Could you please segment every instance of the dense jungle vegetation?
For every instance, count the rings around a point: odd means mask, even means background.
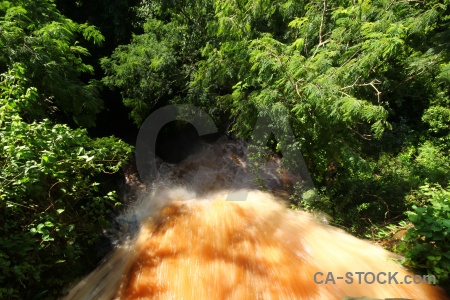
[[[402,229],[408,230],[405,240],[393,249],[406,257],[405,265],[418,272],[436,275],[442,285],[449,285],[450,251],[450,0],[280,0],[276,1],[258,0],[108,0],[91,1],[33,0],[0,1],[0,299],[54,299],[73,281],[93,269],[101,257],[97,254],[96,241],[120,207],[116,183],[122,168],[132,158],[136,131],[151,111],[169,104],[190,104],[203,109],[211,115],[222,133],[249,138],[257,118],[268,115],[279,126],[292,128],[296,141],[287,145],[282,136],[271,147],[276,150],[292,147],[301,150],[322,201],[308,201],[294,193],[291,201],[295,208],[323,211],[333,217],[333,223],[360,237],[381,240]]]

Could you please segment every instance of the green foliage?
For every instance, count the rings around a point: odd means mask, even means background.
[[[440,73],[433,72],[431,66],[446,62],[445,56],[418,42],[423,28],[430,28],[426,34],[436,36],[433,25],[440,22],[446,8],[441,5],[422,6],[405,2],[385,3],[387,1],[337,1],[305,2],[279,1],[275,3],[257,0],[233,2],[209,1],[179,2],[142,2],[141,14],[147,17],[144,34],[135,36],[131,45],[118,47],[112,56],[103,60],[103,67],[108,75],[103,80],[108,86],[121,88],[126,104],[133,109],[132,116],[138,125],[155,106],[167,103],[187,102],[201,107],[217,118],[225,114],[233,117],[232,130],[245,137],[249,137],[257,116],[263,116],[261,111],[269,110],[272,115],[282,106],[287,112],[297,140],[311,165],[317,166],[314,171],[316,182],[331,161],[337,161],[342,168],[351,160],[357,160],[361,153],[357,148],[366,139],[382,137],[384,130],[392,128],[388,121],[390,107],[405,105],[409,98],[396,92],[431,85],[436,75],[446,79],[447,69],[443,65]],[[418,108],[420,115],[433,97],[423,95],[422,104]],[[415,83],[419,76],[426,77],[426,82]],[[433,40],[438,45],[441,40],[437,35]]]
[[[398,224],[389,224],[383,227],[375,226],[372,227],[372,231],[371,234],[366,234],[365,237],[374,240],[383,241],[381,240],[386,240],[390,238],[394,235],[394,233],[399,231],[400,230],[405,230],[402,228],[408,228],[409,224],[405,221],[402,221]],[[390,250],[392,249],[387,249]]]
[[[404,243],[399,246],[398,251],[405,254],[405,264],[409,267],[435,276],[441,283],[448,282],[450,271],[450,189],[445,189],[438,185],[427,185],[421,186],[418,196],[423,201],[417,206],[413,206],[413,210],[407,212],[408,218],[414,226],[408,230]]]
[[[120,88],[125,105],[132,109],[131,116],[136,124],[140,125],[153,109],[172,102],[185,102],[185,98],[192,94],[188,87],[189,81],[196,69],[196,65],[201,57],[201,51],[207,38],[207,21],[212,17],[214,12],[211,1],[197,0],[199,1],[143,1],[138,13],[145,19],[142,23],[143,34],[134,35],[129,45],[119,46],[109,58],[102,59],[101,63],[106,75],[103,79],[104,84],[112,88]]]
[[[16,63],[21,63],[27,71],[29,78],[28,87],[36,87],[40,91],[39,100],[35,102],[40,107],[46,107],[45,115],[41,109],[40,119],[49,117],[66,121],[72,119],[79,125],[88,126],[94,125],[95,116],[103,107],[102,101],[98,98],[99,83],[94,80],[86,80],[93,71],[93,67],[82,60],[89,55],[88,50],[79,44],[81,40],[89,41],[95,44],[101,44],[104,39],[100,32],[93,26],[86,24],[78,24],[65,17],[57,10],[53,0],[38,0],[34,1],[22,0],[15,1],[0,1],[0,29],[2,33],[0,37],[0,72],[5,72]],[[54,109],[53,114],[48,108]],[[70,115],[64,117],[60,114]],[[80,79],[83,74],[85,79]]]
[[[427,110],[422,117],[423,121],[429,124],[430,128],[429,130],[434,133],[442,133],[442,131],[446,131],[449,129],[450,121],[450,109],[449,109],[445,107],[438,106],[434,106],[427,109]]]
[[[142,0],[103,0],[99,1],[79,0],[75,1],[55,0],[57,7],[63,15],[79,23],[87,22],[97,27],[103,34],[107,43],[102,44],[101,49],[97,47],[92,48],[92,54],[95,58],[102,56],[106,53],[111,53],[112,50],[119,45],[129,42],[131,34],[140,18],[137,17],[137,6]]]
[[[152,107],[169,96],[174,96],[174,89],[177,84],[177,78],[181,70],[178,62],[179,58],[175,50],[177,46],[178,41],[186,29],[174,22],[166,24],[157,20],[150,19],[144,26],[146,33],[142,35],[134,36],[131,44],[118,47],[110,58],[104,58],[101,63],[108,76],[103,79],[104,83],[109,86],[115,86],[125,90],[122,92],[124,104],[132,108],[131,115],[137,124],[141,124],[150,112]]]
[[[99,183],[108,179],[104,175],[117,172],[130,155],[132,148],[124,143],[113,138],[93,139],[89,138],[86,131],[81,129],[74,130],[65,125],[55,124],[46,119],[38,122],[26,122],[27,116],[36,112],[34,108],[40,100],[38,91],[26,82],[22,67],[16,65],[10,72],[1,75],[0,90],[0,209],[0,290],[0,298],[5,299],[14,298],[55,299],[63,286],[68,284],[75,278],[82,275],[95,261],[86,258],[88,251],[104,228],[108,226],[108,217],[119,203],[115,191]]]
[[[432,106],[426,110],[422,116],[422,120],[429,125],[428,131],[430,135],[436,138],[435,144],[439,145],[439,147],[446,150],[450,150],[450,109],[446,107],[440,106]]]
[[[450,164],[448,158],[442,150],[438,147],[433,145],[431,142],[428,141],[418,148],[418,155],[416,158],[416,165],[417,173],[421,174],[429,180],[429,182],[436,182],[444,184],[446,180],[450,177]]]

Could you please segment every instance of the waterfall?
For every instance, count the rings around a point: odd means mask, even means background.
[[[138,188],[136,200],[118,218],[125,229],[114,250],[97,269],[70,289],[64,299],[306,299],[341,299],[348,297],[431,299],[448,299],[439,288],[426,284],[400,284],[407,275],[415,276],[395,262],[395,255],[369,242],[358,239],[313,217],[309,213],[290,210],[284,192],[303,179],[284,170],[278,157],[268,154],[260,163],[252,163],[248,158],[250,153],[245,142],[228,140],[224,138],[212,144],[203,144],[203,149],[176,165],[157,161],[158,177],[152,182]],[[372,274],[379,279],[371,284]],[[360,274],[366,274],[361,281],[357,280]],[[389,276],[396,273],[395,282]]]

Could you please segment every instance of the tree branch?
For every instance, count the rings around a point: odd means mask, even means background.
[[[294,82],[291,76],[290,76],[288,71],[284,65],[284,63],[282,59],[275,53],[271,51],[269,51],[269,54],[275,57],[279,62],[281,67],[287,76],[289,81],[294,89],[296,90],[298,96],[301,98],[300,94],[297,87],[296,83],[294,83]]]
[[[326,7],[327,3],[326,0],[324,0],[323,3],[323,10],[321,18],[321,22],[319,30],[319,43],[316,48],[311,58],[314,58],[317,53],[318,49],[322,46],[329,42],[332,39],[328,39],[324,41],[323,40],[323,28],[325,15],[326,11]]]
[[[349,129],[360,137],[365,140],[371,140],[371,135],[366,135],[362,134],[356,130],[350,127],[348,127]]]
[[[358,86],[370,86],[374,89],[375,89],[378,101],[378,104],[380,104],[380,95],[383,93],[377,89],[376,85],[381,84],[381,82],[380,81],[376,79],[371,81],[372,82],[361,84],[357,84],[357,82],[361,76],[356,79],[356,80],[352,85],[346,86],[341,88],[340,90],[342,93],[342,90],[352,88]]]

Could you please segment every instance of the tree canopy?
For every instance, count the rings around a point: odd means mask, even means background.
[[[88,78],[94,72],[93,67],[82,60],[90,55],[87,49],[80,44],[83,39],[100,45],[104,40],[103,36],[94,26],[87,24],[79,24],[67,18],[61,14],[52,0],[22,1],[0,1],[0,29],[2,33],[0,39],[0,70],[4,72],[15,64],[20,62],[26,70],[29,79],[28,84],[40,90],[40,101],[36,102],[35,117],[40,118],[51,116],[67,122],[69,117],[78,124],[85,126],[93,126],[95,122],[95,116],[103,108],[103,102],[98,95],[100,84],[94,80]],[[62,118],[61,114],[67,116]]]

